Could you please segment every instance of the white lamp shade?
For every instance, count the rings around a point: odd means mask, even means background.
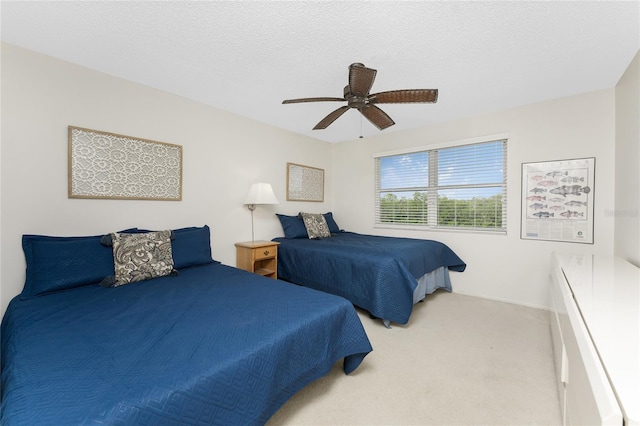
[[[251,205],[266,204],[279,204],[279,202],[275,195],[271,186],[271,184],[265,183],[254,183],[251,187],[249,192],[243,204]]]

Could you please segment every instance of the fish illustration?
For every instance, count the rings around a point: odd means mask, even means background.
[[[546,173],[546,176],[553,177],[557,177],[561,176],[568,175],[568,171],[560,172],[562,171],[554,171]]]
[[[576,177],[568,176],[562,179],[561,180],[561,181],[567,183],[571,183],[584,182],[584,177]]]
[[[563,203],[568,206],[587,206],[587,202],[584,202],[572,200],[572,201],[567,202]]]
[[[549,198],[548,200],[549,202],[558,203],[564,201],[564,199],[559,197],[552,197],[554,198]]]
[[[527,196],[527,200],[532,201],[542,201],[546,199],[546,197],[544,196],[537,195],[533,195],[528,197]]]
[[[532,189],[529,191],[537,194],[538,193],[547,192],[547,189],[545,189],[536,187]]]
[[[558,184],[558,182],[556,181],[548,180],[544,180],[546,181],[541,181],[537,183],[537,185],[542,186],[554,186]]]
[[[562,210],[565,208],[559,205],[552,205],[554,206],[550,206],[549,208],[555,210]]]
[[[541,175],[534,175],[536,176],[532,176],[531,179],[535,181],[539,181],[543,179],[544,177]]]
[[[561,195],[566,197],[568,195],[578,195],[576,196],[582,195],[582,193],[588,194],[591,190],[587,185],[583,187],[579,185],[564,185],[550,190],[551,193]]]
[[[533,213],[533,215],[538,217],[539,218],[546,218],[553,217],[554,215],[554,214],[549,212],[543,211],[539,212]]]
[[[571,210],[560,213],[560,215],[567,218],[578,217],[583,217],[584,215],[584,213],[575,211],[569,211]]]
[[[547,207],[548,206],[541,203],[535,203],[529,206],[529,207],[535,210],[539,210]]]

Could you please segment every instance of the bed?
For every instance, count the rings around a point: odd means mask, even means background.
[[[410,317],[414,304],[422,300],[427,295],[438,289],[452,291],[449,270],[463,272],[466,267],[465,262],[445,244],[439,241],[367,235],[340,230],[330,212],[322,215],[327,228],[322,237],[318,236],[309,225],[301,221],[303,213],[298,216],[278,215],[286,236],[272,239],[278,242],[278,275],[280,279],[344,297],[357,306],[369,312],[372,317],[381,318],[388,329],[391,322],[406,324]],[[316,222],[320,217],[315,213]],[[325,225],[316,223],[321,228]]]
[[[103,244],[105,236],[81,237],[22,236],[27,264],[25,290],[12,300],[2,320],[2,398],[0,423],[4,425],[121,424],[193,425],[264,424],[285,401],[305,385],[328,373],[335,363],[342,360],[346,375],[355,370],[372,348],[353,306],[343,298],[284,282],[262,277],[211,260],[208,226],[170,231],[173,264],[170,273],[114,286],[119,279],[115,239],[110,247]],[[163,267],[154,261],[154,271]]]

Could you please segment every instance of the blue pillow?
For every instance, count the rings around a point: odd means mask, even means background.
[[[210,228],[206,225],[202,227],[190,227],[173,230],[172,251],[172,255],[174,263],[174,268],[179,269],[199,265],[206,264],[214,262],[211,255],[210,234]]]
[[[289,216],[275,213],[280,221],[285,235],[285,238],[289,239],[304,238],[308,238],[307,231],[303,219],[299,216]]]
[[[336,233],[340,232],[340,228],[339,227],[335,221],[332,215],[332,211],[324,214],[324,217],[328,227],[330,233]]]
[[[114,274],[114,267],[112,249],[101,244],[102,235],[77,237],[55,237],[39,235],[22,235],[22,245],[26,260],[26,280],[20,298],[24,300],[48,293],[86,285],[99,283],[106,276]]]

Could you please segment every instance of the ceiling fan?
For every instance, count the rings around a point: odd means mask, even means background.
[[[312,130],[325,129],[350,108],[355,108],[374,125],[382,131],[396,123],[381,109],[374,104],[409,103],[436,103],[438,96],[438,89],[422,89],[394,90],[371,94],[369,93],[376,77],[377,71],[367,67],[361,63],[354,63],[349,66],[348,84],[344,89],[344,94],[343,98],[335,97],[324,97],[304,98],[284,100],[282,104],[310,102],[337,101],[346,101],[348,104],[335,110],[322,119]]]

